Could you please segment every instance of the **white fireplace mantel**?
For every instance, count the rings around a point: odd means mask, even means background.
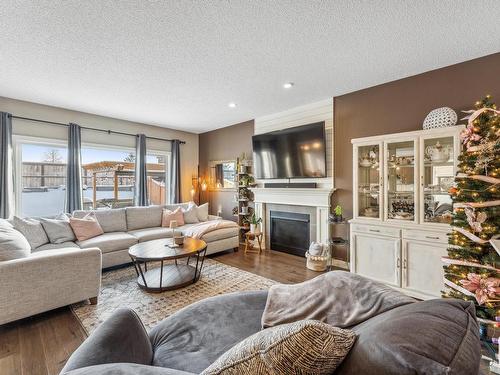
[[[260,188],[250,188],[254,195],[255,209],[255,214],[263,220],[262,224],[265,229],[267,224],[265,221],[266,204],[279,204],[295,206],[308,206],[316,208],[316,239],[322,242],[327,243],[329,236],[328,218],[330,207],[330,198],[335,189],[331,188]]]
[[[330,197],[334,190],[330,188],[252,188],[250,189],[254,194],[254,202],[261,203],[269,203],[293,205],[321,207],[330,207]]]

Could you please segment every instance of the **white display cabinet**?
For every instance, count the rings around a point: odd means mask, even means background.
[[[443,274],[441,259],[447,252],[447,234],[452,217],[452,202],[448,192],[453,183],[460,151],[459,133],[464,126],[455,126],[446,128],[385,135],[352,140],[353,148],[353,218],[351,222],[351,244],[350,259],[351,271],[374,279],[400,289],[413,296],[422,299],[440,297]]]

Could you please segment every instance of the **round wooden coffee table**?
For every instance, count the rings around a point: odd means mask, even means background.
[[[129,248],[129,255],[133,262],[138,277],[137,280],[139,287],[150,292],[159,292],[181,288],[196,282],[200,277],[203,264],[206,253],[207,245],[204,241],[188,237],[186,237],[182,246],[178,247],[171,247],[173,243],[172,239],[159,239],[136,244]],[[161,267],[147,270],[147,262],[157,261],[161,262]],[[163,265],[166,260],[175,260],[174,264]],[[191,258],[196,258],[196,264],[191,266],[190,262]],[[179,259],[187,258],[186,264],[180,264]]]

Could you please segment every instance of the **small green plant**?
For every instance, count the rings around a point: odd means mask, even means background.
[[[252,185],[254,182],[255,181],[253,177],[248,175],[245,175],[241,177],[240,182],[241,185],[246,187]]]
[[[340,216],[341,218],[342,214],[342,207],[339,205],[338,205],[334,208],[334,212],[336,216]]]
[[[262,218],[257,218],[257,217],[254,212],[249,220],[249,224],[252,224],[257,225],[261,223],[262,222]]]

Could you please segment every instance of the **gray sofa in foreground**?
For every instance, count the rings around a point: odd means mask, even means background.
[[[211,364],[222,354],[239,342],[261,329],[261,318],[267,299],[267,291],[234,293],[210,298],[191,305],[168,317],[147,333],[137,315],[131,309],[121,309],[100,326],[71,356],[60,374],[70,375],[127,375],[131,374],[152,375],[160,374],[171,375],[199,374]],[[352,349],[335,374],[399,375],[430,374],[473,375],[478,373],[481,354],[479,338],[474,306],[462,300],[446,299],[437,299],[407,304],[387,311],[350,328],[355,331],[358,337]]]

